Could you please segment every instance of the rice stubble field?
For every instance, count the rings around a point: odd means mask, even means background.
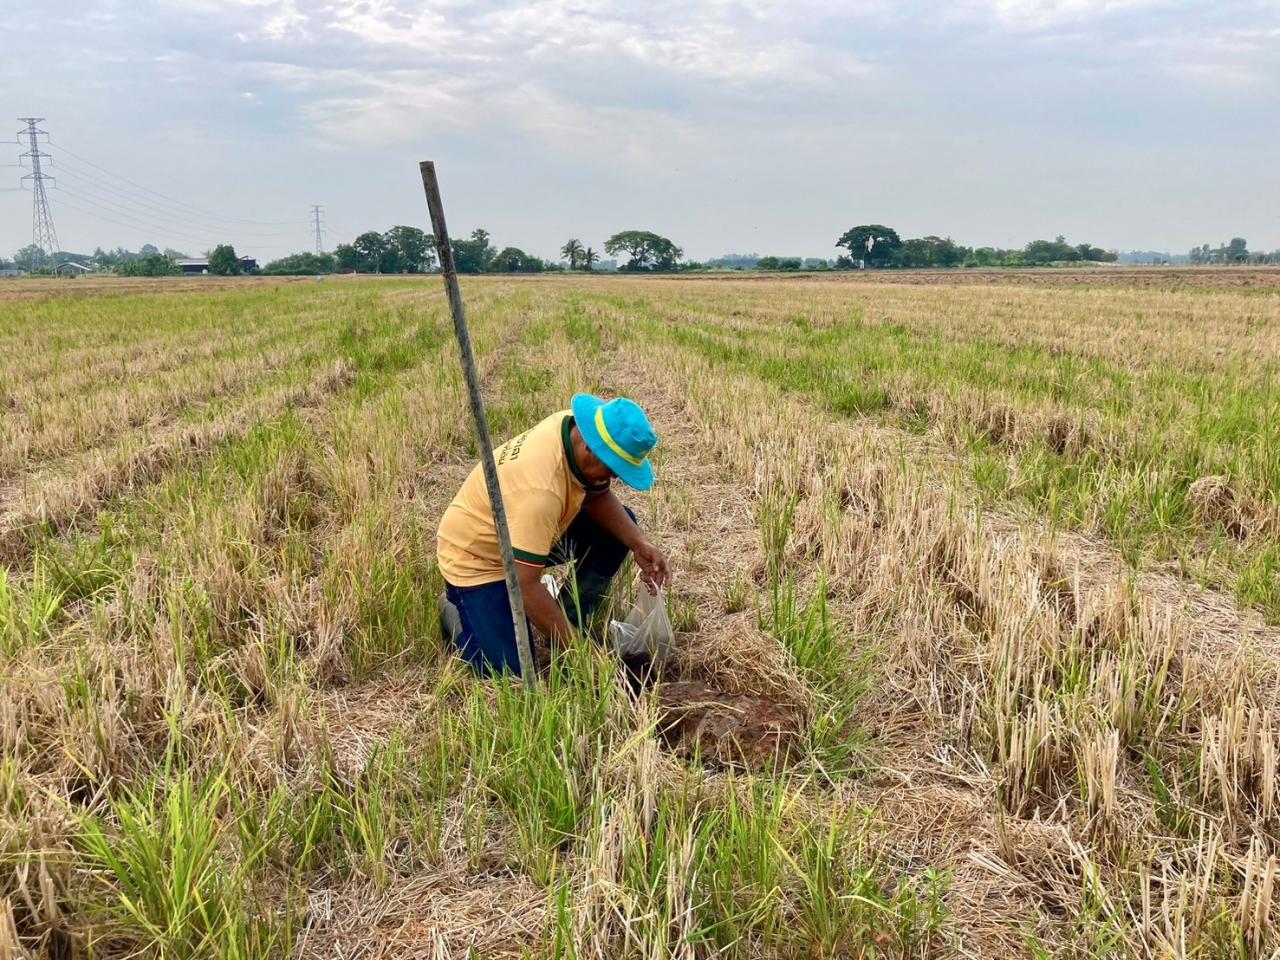
[[[478,278],[463,282],[495,437],[507,438],[586,390],[642,402],[661,434],[654,493],[624,497],[674,562],[679,679],[775,703],[799,718],[799,744],[781,762],[748,765],[669,750],[660,733],[659,691],[633,698],[613,662],[587,639],[564,652],[537,698],[506,682],[477,682],[443,650],[436,622],[435,522],[476,457],[439,278],[276,283],[16,283],[0,292],[0,956],[61,957],[886,957],[1011,956],[1266,957],[1280,951],[1280,458],[1277,444],[1280,277],[1274,270],[869,274],[805,278]]]

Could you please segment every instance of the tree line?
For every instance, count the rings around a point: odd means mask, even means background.
[[[903,240],[895,229],[882,224],[862,224],[845,231],[834,244],[845,252],[833,259],[767,255],[732,255],[704,262],[685,260],[683,249],[669,238],[648,230],[620,230],[602,243],[604,253],[625,260],[615,268],[622,272],[670,272],[718,269],[771,271],[1042,266],[1057,264],[1116,262],[1119,254],[1087,243],[1071,244],[1061,234],[1052,240],[1033,240],[1021,248],[971,247],[934,235]],[[317,275],[337,273],[425,274],[437,270],[434,236],[416,227],[397,224],[384,232],[367,231],[327,253],[298,252],[269,262],[258,272],[279,275]],[[566,270],[592,272],[602,260],[599,252],[572,237],[558,249],[563,261],[547,260],[513,246],[496,248],[487,229],[479,228],[451,243],[458,273],[538,273]],[[136,252],[120,247],[110,251],[97,248],[92,255],[60,252],[60,261],[71,260],[127,276],[168,276],[182,274],[178,261],[189,256],[179,250],[146,244]],[[1189,255],[1175,260],[1198,265],[1231,264],[1280,264],[1280,252],[1250,251],[1245,239],[1237,237],[1224,244],[1193,247]],[[211,274],[232,275],[242,273],[242,263],[231,244],[221,244],[207,252]],[[45,252],[30,244],[15,253],[11,266],[31,271],[50,270]]]
[[[270,262],[262,269],[264,274],[324,274],[328,273],[415,274],[433,272],[437,267],[434,236],[418,228],[400,225],[383,232],[365,231],[349,243],[339,244],[332,254],[297,253]],[[558,250],[565,262],[547,260],[514,246],[496,247],[488,231],[477,227],[467,238],[451,240],[455,267],[461,274],[502,273],[534,273],[563,271],[594,271],[601,260],[600,252],[572,237]],[[625,255],[628,261],[618,269],[630,272],[676,271],[704,266],[682,262],[683,250],[668,238],[650,231],[626,230],[613,235],[601,245],[608,255]]]
[[[849,229],[837,239],[835,246],[849,251],[836,259],[835,267],[905,268],[1004,267],[1043,266],[1055,263],[1096,262],[1116,262],[1119,254],[1086,243],[1070,244],[1061,234],[1052,240],[1033,240],[1020,249],[1004,249],[993,247],[969,247],[935,235],[903,240],[895,230],[882,224],[864,224]]]
[[[1229,264],[1280,264],[1280,249],[1268,253],[1261,251],[1250,251],[1246,239],[1237,237],[1228,242],[1212,249],[1208,243],[1190,249],[1188,257],[1189,262],[1196,265]]]

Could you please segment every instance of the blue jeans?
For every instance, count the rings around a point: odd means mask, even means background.
[[[561,588],[560,602],[571,625],[582,628],[607,595],[613,578],[630,552],[619,540],[601,526],[583,508],[552,550],[548,561],[551,567],[575,560],[575,576]],[[520,675],[514,625],[505,580],[471,587],[459,587],[446,582],[446,598],[457,608],[462,627],[457,643],[458,654],[479,674],[487,675],[505,672]],[[635,521],[635,514],[627,507],[628,515]]]

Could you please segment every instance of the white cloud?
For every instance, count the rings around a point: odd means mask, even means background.
[[[966,0],[960,7],[967,12],[988,17],[1007,27],[1024,30],[1042,30],[1083,23],[1141,10],[1172,6],[1171,0]]]
[[[339,147],[374,141],[387,150],[409,145],[432,146],[459,134],[484,139],[496,150],[508,150],[514,158],[530,148],[580,164],[649,171],[666,156],[706,146],[696,120],[653,109],[589,105],[576,101],[535,81],[496,87],[484,79],[412,70],[391,71],[371,76],[354,71],[312,72],[266,64],[260,65],[263,75],[286,76],[293,89],[325,89],[330,93],[309,98],[302,108],[302,118],[326,147]]]
[[[246,60],[240,68],[254,79],[301,97],[300,116],[310,130],[334,146],[374,137],[386,143],[408,143],[464,130],[479,134],[503,131],[553,152],[571,150],[587,157],[607,154],[615,162],[644,165],[670,143],[690,144],[702,126],[690,113],[690,98],[752,107],[777,98],[803,99],[871,70],[847,48],[781,34],[786,5],[760,1],[744,6],[720,2],[687,8],[669,0],[654,3],[548,0],[506,5],[361,0],[300,9],[296,0],[239,0],[238,35],[270,59]],[[299,46],[276,41],[274,23],[303,22],[310,42]],[[814,1],[806,5],[811,17],[832,16],[835,4]]]
[[[396,0],[362,0],[354,3],[337,3],[329,8],[330,18],[326,26],[346,33],[365,44],[406,48],[425,54],[465,59],[465,51],[488,44],[481,36],[467,36],[444,11],[448,5],[431,8],[408,9]]]

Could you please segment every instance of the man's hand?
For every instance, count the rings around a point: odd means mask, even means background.
[[[652,591],[668,586],[671,581],[671,572],[665,555],[646,540],[645,541],[632,550],[636,564],[640,571],[642,581],[649,585]]]
[[[554,643],[566,643],[570,636],[571,629],[560,605],[551,595],[541,580],[543,568],[517,563],[517,569],[527,617],[542,634]]]

